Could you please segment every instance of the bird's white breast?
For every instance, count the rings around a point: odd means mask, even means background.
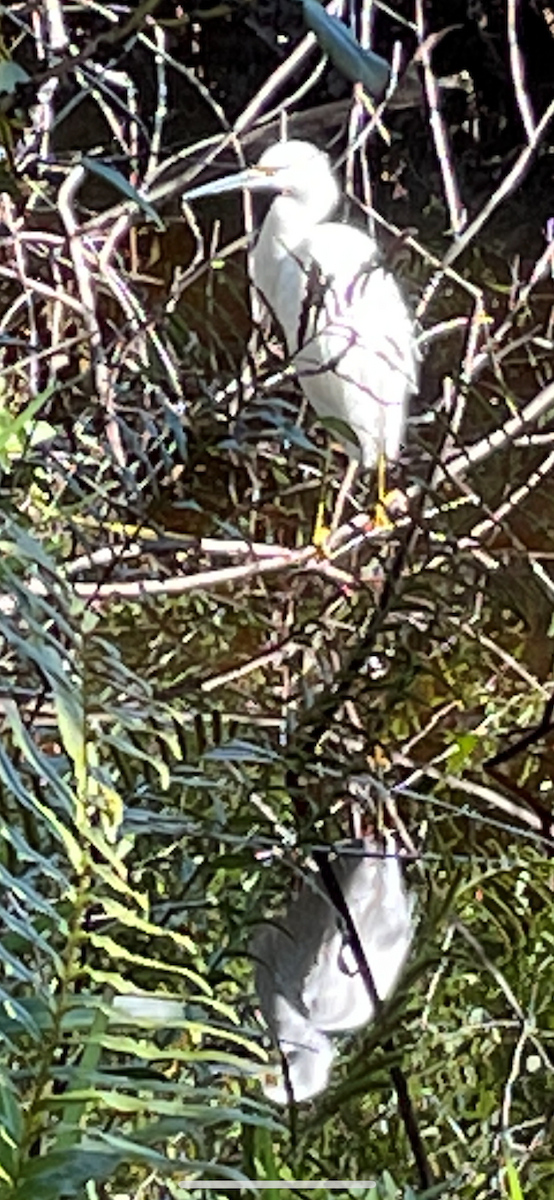
[[[376,243],[360,230],[335,222],[323,222],[308,230],[298,217],[294,221],[294,201],[282,196],[276,200],[263,225],[253,257],[253,279],[261,297],[281,327],[303,390],[320,417],[338,419],[355,432],[355,439],[339,435],[351,455],[362,459],[366,466],[373,465],[382,450],[389,459],[397,458],[403,434],[408,396],[416,389],[417,363],[412,321],[397,283],[379,264]]]

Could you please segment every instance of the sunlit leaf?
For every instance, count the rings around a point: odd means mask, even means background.
[[[304,18],[309,28],[314,32],[321,47],[341,73],[352,82],[361,82],[370,96],[378,97],[383,93],[388,83],[390,72],[389,64],[374,52],[362,48],[348,27],[338,18],[328,13],[318,0],[302,0]]]
[[[92,174],[96,175],[108,183],[127,199],[131,201],[152,220],[158,230],[163,231],[165,227],[159,215],[146,198],[140,194],[118,170],[101,161],[88,156],[83,156],[82,161],[83,166]]]

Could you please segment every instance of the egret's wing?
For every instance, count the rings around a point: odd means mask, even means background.
[[[359,230],[333,222],[316,225],[310,234],[286,252],[282,245],[280,255],[269,264],[262,255],[271,243],[269,227],[255,267],[257,282],[269,306],[283,327],[290,355],[305,394],[320,417],[336,419],[353,430],[358,441],[341,437],[348,452],[372,466],[381,450],[391,459],[397,458],[404,429],[408,397],[417,387],[417,357],[410,314],[395,280],[378,265],[376,245],[370,237]]]
[[[281,1036],[278,1016],[275,1011],[275,996],[282,996],[298,1011],[308,1017],[304,1001],[304,984],[317,962],[321,947],[337,928],[337,916],[333,905],[316,876],[311,881],[306,882],[284,916],[260,925],[252,939],[250,949],[255,962],[256,987],[264,1017],[276,1036]]]
[[[366,1024],[373,1016],[373,1005],[353,955],[348,962],[345,956],[346,943],[344,933],[337,928],[336,934],[321,947],[317,961],[305,980],[302,995],[303,1007],[315,1027],[326,1032],[336,1032],[352,1030]]]
[[[296,1102],[303,1102],[324,1090],[327,1085],[331,1065],[334,1055],[334,1049],[330,1040],[289,1004],[283,996],[278,996],[274,1009],[276,1023],[282,1031],[286,1031],[278,1040],[279,1048],[286,1062],[289,1087]],[[289,1098],[283,1071],[279,1070],[276,1074],[276,1082],[263,1082],[264,1093],[275,1102],[285,1104]]]
[[[256,985],[263,1013],[288,1064],[291,1085],[296,1099],[307,1099],[325,1087],[334,1050],[325,1034],[356,1029],[372,1019],[374,1008],[341,919],[326,893],[314,881],[306,882],[282,919],[261,925],[250,946],[256,961]],[[412,908],[404,886],[399,863],[394,855],[383,856],[374,840],[367,838],[351,844],[351,849],[361,853],[340,856],[331,864],[355,926],[379,996],[384,999],[392,989],[408,953],[413,933]],[[283,1081],[263,1087],[269,1097],[282,1104],[288,1099]]]
[[[412,906],[405,889],[398,859],[393,855],[383,856],[373,839],[367,838],[354,844],[354,848],[365,849],[365,856],[340,856],[333,867],[358,935],[378,995],[383,1000],[390,994],[408,954],[413,934]],[[337,921],[335,929],[323,938],[316,961],[306,980],[302,993],[303,1008],[317,1027],[328,1032],[354,1029],[368,1022],[373,1017],[373,1003],[359,969],[359,964],[346,933]]]

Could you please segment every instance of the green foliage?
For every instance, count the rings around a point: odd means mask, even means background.
[[[221,118],[249,160],[258,153],[253,114],[276,102],[294,40],[293,16],[223,6],[176,15],[149,0],[126,13],[115,4],[2,6],[2,295],[0,318],[0,1191],[1,1200],[173,1200],[235,1193],[398,1200],[549,1200],[552,1194],[552,765],[549,756],[553,616],[551,453],[552,288],[542,233],[552,205],[547,122],[530,132],[514,28],[508,45],[502,4],[449,45],[437,4],[423,6],[432,28],[417,30],[430,106],[439,41],[457,95],[435,111],[386,102],[350,182],[374,175],[365,199],[418,238],[395,240],[388,257],[401,259],[425,330],[421,399],[413,405],[409,447],[397,471],[410,493],[408,511],[388,530],[367,528],[375,480],[357,479],[344,523],[323,550],[311,544],[316,512],[333,508],[345,462],[331,450],[334,430],[300,426],[298,395],[277,338],[252,329],[231,209],[214,212],[216,233],[175,217],[177,202],[216,153],[230,151],[227,132],[207,136]],[[405,976],[377,1023],[343,1040],[329,1092],[296,1112],[278,1112],[264,1102],[259,1078],[274,1056],[257,1014],[247,944],[257,920],[281,912],[315,847],[344,838],[354,778],[374,821],[396,829],[416,903],[417,933]],[[507,83],[493,112],[456,52],[502,54]],[[331,145],[345,114],[334,102],[294,114],[299,134]],[[412,6],[399,3],[397,15],[375,6],[386,59],[401,28],[406,58],[415,50]],[[451,238],[458,179],[474,221]],[[550,92],[526,26],[537,105]],[[490,57],[470,64],[479,80],[490,77]],[[253,103],[253,63],[264,87]],[[436,267],[448,244],[449,270]]]
[[[184,930],[151,918],[151,900],[142,886],[132,835],[123,836],[122,761],[137,764],[135,714],[125,715],[117,701],[124,690],[140,708],[140,724],[151,731],[163,713],[113,651],[106,657],[97,622],[74,601],[53,558],[13,521],[4,521],[1,632],[7,656],[12,655],[12,696],[5,692],[0,767],[3,825],[1,873],[5,899],[0,909],[5,933],[0,951],[3,978],[1,1022],[5,1051],[0,1096],[3,1136],[0,1146],[0,1168],[6,1195],[48,1198],[79,1195],[87,1181],[101,1181],[128,1164],[162,1172],[175,1169],[175,1160],[158,1148],[179,1131],[186,1147],[183,1172],[194,1173],[210,1129],[266,1120],[260,1107],[241,1097],[240,1082],[261,1058],[257,1045],[237,1025],[235,1008],[216,995],[197,926]],[[159,1005],[173,996],[174,1012],[151,1028],[138,1002],[129,1010],[113,1001],[135,993],[157,995]],[[142,760],[155,768],[156,754],[150,731]],[[49,714],[38,720],[41,692],[47,693]],[[55,612],[50,594],[52,580],[57,579]],[[163,788],[171,785],[171,771],[166,765]],[[119,767],[110,755],[117,744]]]

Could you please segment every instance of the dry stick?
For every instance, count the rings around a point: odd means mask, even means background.
[[[264,544],[212,539],[182,538],[177,540],[176,549],[184,543],[188,549],[207,554],[248,557],[249,561],[240,565],[169,577],[162,580],[149,578],[100,584],[77,582],[72,585],[74,595],[85,602],[99,603],[120,598],[138,602],[150,596],[183,594],[196,590],[211,590],[254,577],[291,569],[303,569],[320,572],[341,586],[353,586],[356,582],[352,575],[336,569],[311,545],[295,551]],[[68,578],[81,570],[129,557],[136,557],[150,547],[148,541],[98,551],[94,554],[81,556],[68,565],[67,573]],[[33,578],[26,585],[29,592],[40,597],[49,596],[50,590],[42,580]],[[11,613],[17,608],[13,596],[0,593],[0,613]],[[348,536],[349,526],[344,531]]]
[[[456,236],[460,233],[466,222],[467,218],[465,209],[461,202],[453,169],[446,130],[439,109],[439,91],[436,78],[431,65],[431,51],[425,31],[425,21],[423,0],[416,0],[415,9],[417,30],[419,45],[419,57],[422,63],[425,89],[430,117],[430,124],[442,177],[444,190],[449,212],[451,230]]]
[[[554,99],[548,106],[534,130],[533,138],[520,154],[513,166],[499,186],[483,207],[481,211],[455,242],[451,246],[445,255],[443,261],[443,266],[450,266],[467,247],[489,219],[503,200],[507,198],[521,181],[530,165],[535,150],[554,115]]]
[[[348,118],[347,154],[345,182],[345,191],[354,192],[354,168],[355,154],[351,147],[355,141],[358,134],[363,128],[366,114],[365,98],[362,86],[358,83],[354,85],[353,99]],[[364,50],[370,49],[372,36],[372,28],[374,21],[374,0],[364,0],[360,14],[359,29],[359,43]],[[361,179],[361,186],[364,204],[368,209],[372,204],[372,188],[371,177],[364,149],[362,145],[358,156]],[[353,32],[357,33],[354,27]]]
[[[82,599],[94,602],[114,598],[125,598],[137,601],[149,596],[166,595],[181,595],[196,589],[205,589],[224,586],[258,576],[277,572],[286,568],[304,566],[318,553],[310,546],[297,552],[276,554],[267,561],[256,561],[237,566],[199,572],[191,576],[184,575],[162,580],[152,579],[140,580],[128,583],[120,582],[99,585],[80,583],[73,584],[75,594]]]
[[[156,171],[149,170],[141,193],[155,204],[174,196],[192,183],[196,176],[231,144],[244,166],[240,136],[246,141],[259,137],[261,130],[251,130],[253,123],[268,125],[278,121],[284,106],[287,110],[315,81],[325,66],[324,59],[299,91],[287,97],[285,103],[262,116],[258,116],[267,102],[318,44],[311,32],[299,44],[285,62],[272,74],[235,122],[233,129],[229,129],[223,110],[217,106],[216,114],[227,132],[204,139],[192,146],[185,148],[159,168],[158,174],[164,175],[177,164],[197,155],[203,149],[206,153],[202,160],[194,163],[188,175],[155,184]],[[102,226],[123,218],[125,228],[133,222],[137,205],[126,202],[101,214],[88,223],[83,223],[83,229],[96,231]],[[141,32],[137,40],[153,50],[177,71],[185,75],[196,88],[201,86],[195,75],[177,62],[157,44],[155,45]],[[379,107],[370,124],[359,136],[356,147],[377,121],[385,102]],[[313,120],[320,121],[321,110],[319,109]],[[206,93],[212,107],[216,107],[212,97]]]
[[[554,116],[554,99],[548,106],[534,130],[533,137],[518,157],[512,168],[476,217],[460,236],[452,244],[444,256],[440,267],[425,292],[424,298],[417,311],[418,315],[427,307],[443,276],[445,270],[449,268],[470,244],[498,207],[515,189],[522,180],[530,165],[535,150],[543,133]],[[409,245],[412,239],[407,239]]]
[[[166,69],[168,56],[165,45],[165,31],[154,21],[154,32],[153,36],[155,45],[154,61],[156,74],[156,107],[153,120],[153,127],[148,149],[148,160],[145,173],[145,181],[147,181],[150,175],[155,173],[159,166],[163,143],[163,133],[166,120],[169,115],[167,74]]]
[[[89,62],[93,57],[99,47],[124,42],[141,26],[143,19],[152,14],[160,4],[162,0],[142,0],[138,8],[134,10],[125,23],[118,22],[112,28],[90,39],[86,44],[84,49],[75,55],[68,54],[54,61],[47,71],[35,77],[35,82],[42,85],[52,79],[60,80],[66,76],[74,73],[75,68]],[[49,6],[58,7],[61,0],[48,0]]]
[[[328,851],[314,850],[313,857],[319,869],[323,883],[332,902],[344,922],[350,945],[359,971],[377,1016],[382,1012],[383,1005],[376,988],[373,976],[348,905],[345,899],[339,882],[330,864]],[[397,1096],[399,1109],[420,1177],[421,1188],[429,1188],[433,1182],[433,1176],[427,1158],[410,1096],[406,1077],[402,1069],[396,1065],[390,1065],[389,1071]],[[395,1050],[394,1040],[390,1036],[383,1045],[384,1050],[390,1054],[394,1054]]]
[[[213,691],[220,687],[233,683],[249,674],[253,671],[282,665],[286,658],[290,657],[298,651],[299,647],[298,643],[291,639],[286,639],[278,645],[271,648],[268,652],[259,654],[240,666],[204,680],[200,686],[200,692],[207,693]]]
[[[511,73],[518,107],[528,141],[532,142],[535,136],[535,121],[530,100],[525,88],[525,74],[523,58],[518,40],[517,29],[517,16],[518,0],[508,0],[507,7],[507,26]]]
[[[337,711],[349,697],[352,680],[362,670],[377,634],[381,629],[394,601],[396,588],[419,535],[419,527],[412,525],[401,542],[386,578],[375,610],[368,624],[368,628],[337,674],[333,685],[299,723],[295,732],[295,756],[302,766],[306,761],[315,759],[318,745],[326,733]],[[290,767],[288,774],[289,791],[299,799],[297,772]],[[300,804],[297,815],[303,815]]]
[[[297,69],[304,59],[318,45],[312,33],[306,35],[288,58],[269,78],[239,116],[232,129],[226,128],[226,133],[205,139],[193,146],[186,148],[176,156],[175,161],[182,161],[204,149],[206,153],[200,162],[195,162],[188,177],[183,181],[180,177],[154,187],[152,177],[148,195],[155,204],[176,194],[186,186],[190,186],[194,179],[226,149],[232,145],[242,160],[242,154],[239,139],[251,127],[266,103]],[[115,214],[119,217],[125,216],[126,222],[130,225],[135,217],[136,205],[128,203],[117,207]],[[98,219],[90,222],[88,227],[97,230],[100,224],[113,222],[114,210],[110,210]],[[276,110],[264,118],[265,121],[275,120]],[[197,85],[192,72],[186,75]],[[166,163],[163,168],[164,174],[170,165]],[[285,103],[290,107],[293,96]],[[141,35],[140,40],[145,42],[145,35]],[[225,116],[221,109],[220,118]]]
[[[60,322],[55,308],[52,320],[52,331],[51,344],[43,350],[31,351],[28,355],[19,357],[16,362],[0,368],[0,379],[5,376],[13,377],[25,372],[26,367],[34,363],[46,362],[50,361],[50,380],[56,376],[55,364],[61,357],[64,365],[69,361],[69,350],[75,349],[88,339],[86,334],[82,333],[70,338],[59,341],[58,331]],[[9,319],[24,302],[25,298],[21,296],[17,298],[20,303],[12,305],[4,315],[0,327],[5,324],[9,326]],[[62,307],[61,300],[58,306]]]
[[[484,769],[488,771],[516,756],[541,739],[552,733],[554,727],[552,721],[554,713],[554,695],[550,695],[546,702],[540,722],[534,726],[522,737],[503,750],[483,762]]]
[[[529,688],[536,692],[543,698],[547,700],[551,692],[541,684],[522,664],[499,645],[481,631],[472,627],[468,621],[460,623],[452,616],[450,622],[453,628],[462,630],[468,638],[478,641],[480,647],[487,649],[514,673],[525,682]]]
[[[543,1066],[551,1077],[553,1072],[552,1054],[543,1045],[538,1035],[535,1031],[535,1014],[527,1012],[522,1008],[505,976],[494,964],[489,958],[480,942],[463,922],[455,918],[452,922],[453,929],[460,934],[477,956],[495,981],[499,989],[512,1009],[521,1027],[521,1036],[528,1038],[539,1056]]]
[[[33,291],[54,302],[62,299],[64,304],[84,319],[85,315],[85,308],[82,300],[78,300],[69,293],[58,288],[54,288],[37,279],[32,279],[28,276],[28,282]],[[0,266],[0,278],[19,281],[16,269]]]
[[[455,479],[465,473],[468,468],[484,461],[508,443],[511,443],[544,414],[554,406],[554,382],[545,386],[521,412],[509,420],[499,429],[481,439],[471,447],[467,447],[457,458],[448,463],[439,465],[436,469],[435,483],[439,483],[444,479]],[[552,466],[551,455],[534,473],[515,497],[516,502],[541,482]],[[481,537],[493,530],[497,522],[511,510],[513,497],[495,513],[490,513],[489,519],[476,527]],[[533,572],[549,596],[554,595],[554,585],[549,575],[537,561],[533,561],[531,565]],[[459,543],[460,549],[470,548],[475,552],[475,529],[469,538],[462,538]],[[527,547],[509,530],[513,547],[527,555]]]
[[[224,124],[226,132],[203,138],[168,158],[150,174],[141,193],[153,205],[160,205],[186,190],[206,166],[210,165],[223,151],[232,146],[243,166],[242,145],[249,146],[267,137],[268,129],[274,126],[275,137],[279,136],[279,110],[275,109],[256,121],[256,125],[247,132],[241,132],[241,141],[238,145],[235,132]],[[340,101],[328,104],[297,114],[291,114],[289,122],[296,135],[305,137],[319,134],[321,126],[342,124],[347,115],[349,103]],[[82,231],[96,233],[106,226],[110,229],[115,221],[123,217],[130,223],[137,217],[137,204],[127,200],[102,211],[82,224]],[[406,241],[418,254],[437,267],[441,266],[441,259],[428,255],[413,239]],[[352,150],[356,150],[372,128],[385,103],[381,102],[371,122],[358,137]],[[471,285],[451,271],[451,276],[467,291],[474,291]],[[186,69],[166,54],[165,58],[176,70],[186,74]],[[142,34],[139,40],[150,46]],[[204,158],[199,157],[203,151]]]
[[[430,491],[434,491],[438,484],[442,464],[457,443],[456,439],[463,420],[466,404],[465,391],[456,390],[452,383],[453,401],[451,411],[441,444],[436,453],[436,466],[432,473],[428,486]],[[479,331],[482,325],[483,303],[482,295],[478,294],[474,300],[474,311],[467,331],[463,356],[461,374],[462,381],[467,380],[474,358]]]
[[[554,467],[554,451],[552,451],[534,471],[528,478],[525,483],[513,492],[508,499],[501,504],[491,515],[472,528],[470,535],[472,539],[481,539],[499,527],[506,516],[528,498],[533,490],[543,482],[546,477]]]
[[[112,293],[117,300],[135,335],[141,339],[139,351],[146,372],[148,364],[146,353],[146,339],[148,339],[169,382],[177,403],[184,401],[184,395],[180,380],[168,349],[157,332],[152,319],[147,314],[139,300],[109,260],[114,247],[112,242],[109,255],[105,255],[105,247],[98,256],[98,267]],[[122,357],[133,352],[135,344],[131,341],[124,351]]]
[[[413,772],[396,790],[397,795],[410,794],[414,786],[418,781],[426,778],[440,782],[453,791],[460,791],[468,795],[474,800],[482,799],[489,807],[497,809],[516,819],[538,834],[542,842],[552,843],[554,839],[554,824],[551,820],[550,828],[545,835],[542,818],[534,812],[530,812],[493,789],[471,780],[466,780],[444,773],[431,763],[421,766],[402,753],[394,755],[394,762]]]
[[[191,576],[182,576],[163,581],[145,580],[98,585],[79,583],[75,585],[75,592],[82,600],[101,601],[117,596],[137,600],[150,595],[181,594],[199,588],[219,587],[248,577],[293,567],[304,566],[325,568],[326,564],[320,564],[312,546],[300,551],[276,552],[273,547],[235,542],[227,543],[203,539],[202,548],[207,553],[254,554],[257,561],[236,567],[203,571]],[[450,463],[435,468],[439,483],[443,478],[455,479],[477,463],[481,462],[519,435],[554,404],[554,382],[544,388],[520,414],[510,419],[504,426],[466,450]],[[342,688],[345,682],[348,688],[359,655],[362,662],[366,653],[362,645],[346,665],[342,684],[339,678],[337,692],[331,697],[329,719],[342,702]],[[402,570],[398,559],[385,585],[380,604],[387,604],[391,577]],[[355,519],[334,535],[333,547],[351,531],[355,532],[356,523]],[[315,730],[315,744],[325,731],[326,723]],[[463,545],[467,544],[471,549],[472,539],[464,539]],[[380,621],[381,606],[374,617]],[[375,540],[383,540],[384,534],[378,533]],[[2,599],[2,605],[8,602],[8,597]],[[270,560],[264,563],[260,562],[261,558]],[[335,554],[342,552],[337,548]]]
[[[447,463],[438,465],[438,483],[444,479],[451,480],[463,474],[471,467],[483,462],[498,450],[511,443],[537,421],[539,417],[547,413],[554,405],[554,382],[549,382],[524,408],[520,413],[511,418],[498,429],[485,436],[472,446],[467,447],[454,459]]]
[[[77,166],[72,169],[59,190],[58,197],[59,211],[67,232],[75,276],[83,308],[83,314],[90,340],[91,362],[99,400],[104,409],[106,417],[106,434],[117,462],[121,465],[125,465],[125,458],[116,416],[102,336],[97,314],[94,286],[87,256],[84,250],[83,238],[73,211],[73,201],[76,193],[86,177],[86,172],[82,166]]]
[[[47,28],[47,37],[37,36],[35,41],[38,51],[39,61],[47,58],[50,66],[63,53],[69,51],[69,39],[64,24],[64,16],[60,0],[44,0],[44,22]],[[42,81],[37,92],[37,103],[33,118],[33,126],[40,139],[39,156],[43,162],[49,161],[51,153],[51,136],[54,125],[54,112],[53,103],[55,94],[60,84],[60,77],[55,73]],[[40,29],[41,19],[37,11],[35,15],[37,35]]]
[[[29,277],[27,272],[28,260],[27,252],[19,239],[20,223],[16,216],[14,204],[7,192],[3,198],[2,211],[4,220],[12,236],[12,241],[15,265],[21,290],[21,301],[25,303],[27,314],[27,320],[29,333],[28,342],[30,349],[27,359],[29,370],[28,384],[30,395],[35,397],[39,390],[39,366],[37,358],[40,342],[37,323],[35,305],[36,297],[33,286],[33,282]],[[21,370],[21,359],[18,363]]]
[[[478,956],[481,961],[487,968],[519,1021],[523,1022],[525,1018],[525,1013],[504,975],[487,956],[480,942],[462,921],[454,919],[452,923],[453,927],[466,941],[471,948]]]
[[[484,304],[483,296],[479,295],[475,299],[474,309],[469,328],[461,366],[460,380],[464,384],[469,384],[474,376],[474,365],[477,353],[477,346],[483,328],[486,324],[487,320]],[[458,433],[460,426],[453,431]]]
[[[521,837],[522,833],[521,825],[482,812],[468,801],[460,807],[458,803],[442,800],[428,790],[421,791],[411,787],[405,787],[403,783],[394,789],[394,794],[423,806],[427,811],[430,806],[432,813],[436,809],[441,813],[445,812],[458,818],[462,817],[477,825],[481,825],[513,838]],[[525,831],[525,841],[544,853],[545,843],[547,847],[554,845],[554,841],[546,839],[540,831],[540,821],[537,822],[538,833],[531,829]],[[456,861],[468,863],[473,862],[489,864],[491,856],[466,852],[455,856]],[[438,862],[442,861],[440,854],[430,855],[425,857]],[[499,867],[505,864],[505,860],[501,856],[496,861]],[[437,778],[443,778],[437,772]]]
[[[170,66],[175,73],[182,76],[192,88],[196,90],[206,105],[210,109],[223,130],[230,134],[232,130],[222,105],[217,101],[209,89],[198,76],[196,72],[177,60],[165,50],[162,40],[165,35],[157,23],[154,27],[155,32],[153,41],[142,30],[137,37],[138,42],[154,53],[155,59],[165,66]],[[149,162],[144,179],[144,183],[147,187],[150,179],[155,177],[161,171],[165,171],[166,165],[155,166],[153,162]],[[158,104],[161,99],[162,109],[166,99],[158,90]],[[156,126],[159,125],[158,110],[157,106],[155,118]],[[215,135],[214,143],[219,140],[220,135]],[[150,150],[150,161],[152,158],[152,150]]]
[[[548,858],[553,856],[552,840],[551,836],[552,816],[551,809],[537,801],[534,795],[513,780],[495,767],[483,764],[486,771],[497,784],[522,800],[525,805],[539,817],[541,824],[542,839],[546,844],[546,851]]]
[[[492,358],[494,362],[500,363],[505,356],[522,346],[526,345],[528,341],[528,334],[515,339],[506,346],[499,348],[503,340],[513,330],[515,318],[527,305],[532,291],[542,279],[553,272],[554,254],[554,242],[550,242],[535,263],[532,271],[526,284],[522,286],[508,317],[500,324],[490,338],[489,347],[477,355],[473,363],[471,375],[469,381],[475,380]]]
[[[423,510],[426,490],[425,486],[411,490],[411,498],[415,500],[416,506],[410,526],[406,528],[406,535],[397,552],[386,580],[376,609],[369,623],[367,631],[338,674],[333,690],[318,703],[316,713],[308,713],[304,721],[304,734],[300,723],[295,738],[297,757],[311,759],[318,744],[324,736],[336,712],[348,697],[351,681],[363,666],[370,648],[392,605],[396,588],[419,535],[419,524]],[[469,467],[484,460],[511,441],[554,404],[554,383],[550,383],[526,406],[522,413],[511,419],[500,429],[482,439],[449,463],[434,465],[430,469],[434,487],[444,479],[452,479],[465,473]],[[289,770],[289,788],[295,792],[295,774]],[[299,805],[298,816],[303,815]]]
[[[249,129],[262,111],[267,101],[272,98],[275,92],[282,88],[289,77],[296,72],[299,66],[317,45],[317,41],[313,33],[308,33],[295,48],[283,64],[278,67],[269,77],[236,120],[234,126],[234,132],[237,137]],[[264,120],[268,121],[277,115],[277,110],[270,114],[266,114]],[[289,108],[296,95],[284,102],[284,107]]]

